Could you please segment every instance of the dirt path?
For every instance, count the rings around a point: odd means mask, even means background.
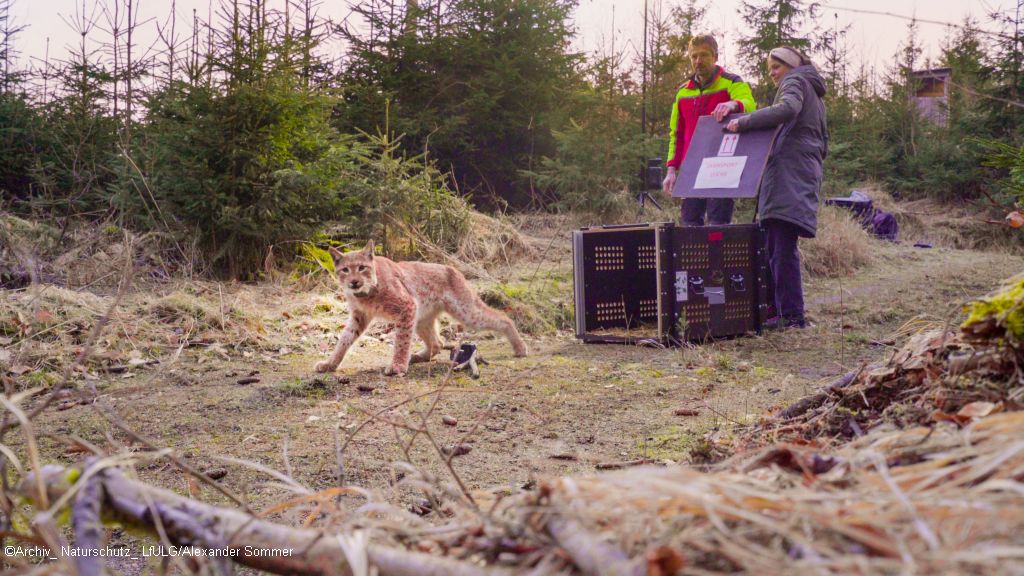
[[[704,433],[756,418],[770,407],[786,404],[858,365],[885,357],[900,340],[892,335],[909,320],[941,322],[957,317],[951,303],[984,293],[1023,268],[1024,258],[997,253],[917,249],[879,243],[880,258],[854,279],[809,281],[807,287],[814,328],[732,340],[697,348],[665,350],[608,345],[581,345],[569,334],[530,339],[532,356],[515,360],[504,341],[482,340],[481,353],[491,361],[478,381],[461,374],[453,378],[426,423],[440,446],[466,445],[470,451],[454,459],[454,468],[468,488],[519,487],[544,476],[593,472],[596,464],[641,459],[684,461],[700,449]],[[295,479],[315,490],[338,483],[336,443],[354,430],[368,413],[383,412],[383,418],[417,424],[434,397],[424,397],[387,411],[388,407],[441,386],[447,371],[442,362],[414,366],[406,379],[386,379],[379,374],[391,352],[387,338],[365,338],[350,354],[335,377],[317,378],[310,371],[320,354],[300,344],[305,335],[295,334],[295,349],[273,357],[223,358],[204,350],[186,351],[179,359],[127,378],[109,377],[98,384],[105,397],[130,426],[164,446],[180,450],[200,469],[227,468],[223,484],[249,497],[257,507],[283,498],[281,489],[266,485],[266,475],[215,460],[215,455],[247,459],[278,470],[291,470]],[[396,475],[391,463],[405,458],[397,439],[408,441],[409,433],[377,421],[362,429],[343,453],[344,480],[388,493]],[[84,405],[61,411],[48,411],[38,421],[39,430],[77,435],[101,446],[128,441]],[[142,466],[140,476],[175,490],[190,490],[186,477],[163,462]],[[448,475],[435,449],[420,435],[407,455],[417,467]],[[540,277],[559,281],[570,298],[571,277],[567,262],[542,266]],[[41,442],[47,459],[71,463],[82,456],[44,438]],[[325,324],[340,325],[346,314],[340,308],[326,314]],[[238,380],[257,370],[260,382],[239,385]],[[279,290],[267,295],[269,302],[290,297]],[[207,488],[200,496],[211,501],[223,500]],[[458,420],[454,427],[442,423],[443,415]],[[678,409],[694,410],[696,415],[675,415]]]

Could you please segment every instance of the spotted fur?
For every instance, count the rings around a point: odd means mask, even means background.
[[[393,322],[396,328],[394,353],[391,365],[384,370],[386,375],[401,375],[406,373],[410,362],[427,362],[446,346],[438,332],[437,321],[440,314],[447,313],[470,330],[494,331],[503,334],[510,342],[516,357],[526,356],[527,348],[514,324],[507,315],[488,306],[480,300],[461,273],[450,266],[416,262],[397,262],[373,254],[374,245],[372,240],[364,249],[344,254],[331,248],[337,275],[350,309],[349,320],[331,357],[318,363],[314,369],[318,372],[333,372],[341,362],[349,348],[377,317]],[[413,331],[423,340],[425,348],[414,355],[409,354]]]

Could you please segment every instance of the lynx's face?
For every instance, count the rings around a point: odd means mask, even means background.
[[[363,250],[342,254],[333,248],[329,249],[334,257],[335,270],[342,289],[345,293],[358,297],[365,297],[371,295],[377,287],[377,277],[373,254],[373,242],[371,241]]]

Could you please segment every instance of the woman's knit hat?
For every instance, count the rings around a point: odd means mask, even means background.
[[[803,63],[804,59],[797,51],[787,47],[778,47],[771,50],[770,57],[774,58],[791,68],[795,68],[799,66]]]

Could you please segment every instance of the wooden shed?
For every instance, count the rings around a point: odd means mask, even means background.
[[[951,68],[932,68],[934,69],[918,70],[911,73],[916,82],[916,88],[913,98],[922,116],[940,125],[946,126],[948,112],[947,108],[949,92],[949,83],[951,76]]]

